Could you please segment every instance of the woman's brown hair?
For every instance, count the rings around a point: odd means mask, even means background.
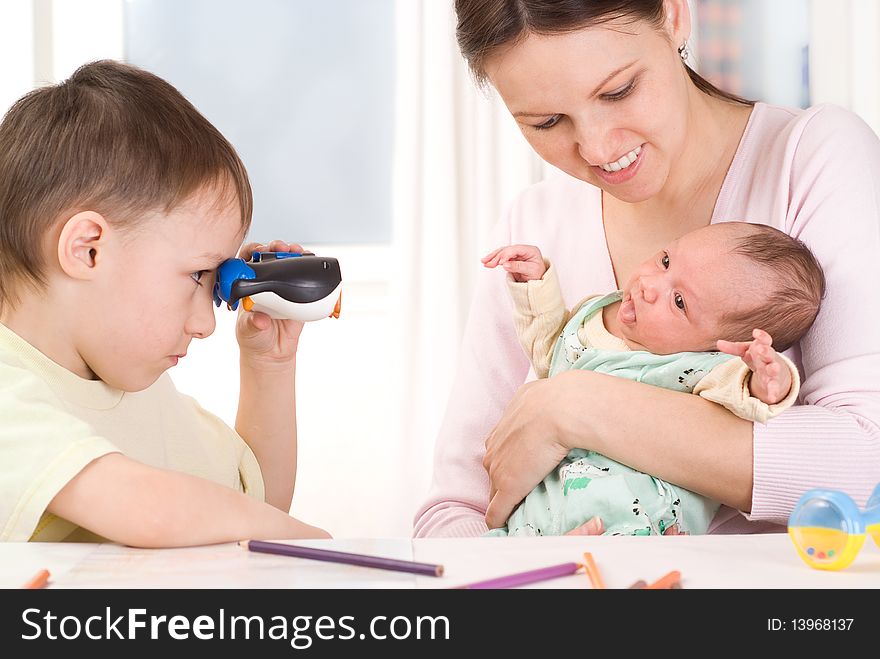
[[[666,19],[663,0],[456,0],[457,27],[456,34],[459,47],[477,82],[482,85],[486,83],[485,60],[502,47],[513,44],[530,34],[549,35],[570,32],[613,21],[625,23],[644,22],[660,30]],[[719,89],[684,63],[691,82],[703,92],[718,98],[745,105],[753,105],[753,102]]]

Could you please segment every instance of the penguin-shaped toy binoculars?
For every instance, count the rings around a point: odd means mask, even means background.
[[[332,316],[338,318],[341,306],[341,274],[339,264],[335,258],[323,257],[308,253],[301,254],[286,252],[254,252],[249,262],[238,258],[228,259],[219,266],[213,295],[216,305],[226,302],[230,309],[237,309],[240,300],[246,311],[260,311],[276,319],[292,319],[302,321],[313,321]]]

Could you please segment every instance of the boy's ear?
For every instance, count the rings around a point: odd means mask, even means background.
[[[691,32],[691,24],[690,9],[687,0],[665,0],[666,24],[666,29],[673,45],[677,48],[690,38]]]
[[[58,257],[60,266],[67,275],[75,279],[90,279],[94,276],[95,268],[103,257],[109,231],[109,225],[102,215],[93,211],[82,211],[72,216],[63,224],[58,241]]]

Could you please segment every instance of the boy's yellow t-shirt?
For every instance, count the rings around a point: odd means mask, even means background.
[[[154,467],[171,469],[204,478],[264,500],[264,486],[257,459],[242,438],[224,422],[201,407],[195,400],[178,392],[167,373],[142,392],[128,393],[111,388],[101,381],[84,380],[53,361],[0,323],[0,541],[103,541],[99,536],[45,511],[53,497],[92,460],[115,451]]]

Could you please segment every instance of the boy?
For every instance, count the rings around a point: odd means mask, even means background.
[[[792,363],[777,352],[788,348],[804,334],[815,319],[824,290],[824,276],[818,262],[803,244],[770,226],[729,221],[690,232],[640,265],[621,291],[584,300],[571,314],[565,309],[555,272],[536,246],[518,245],[499,248],[482,259],[485,267],[501,266],[511,273],[509,284],[514,303],[514,325],[538,377],[552,376],[570,369],[594,370],[681,391],[692,392],[722,405],[743,418],[763,422],[790,406],[797,397],[800,376]],[[595,516],[601,519],[606,534],[705,533],[719,504],[620,464],[592,451],[571,450],[565,460],[535,488],[509,518],[506,528],[492,530],[491,535],[557,535],[574,531]]]
[[[241,370],[241,391],[235,431],[176,391],[165,371],[185,355],[191,339],[208,337],[214,330],[212,288],[217,265],[237,253],[251,222],[252,198],[246,170],[229,142],[170,84],[145,71],[109,60],[81,66],[66,82],[32,91],[10,108],[0,129],[0,541],[112,541],[140,547],[172,547],[259,538],[327,537],[327,533],[288,516],[296,473],[295,372],[297,343],[303,324],[243,312],[237,325]],[[299,249],[276,241],[269,249]],[[240,255],[248,259],[255,246],[247,245]]]

